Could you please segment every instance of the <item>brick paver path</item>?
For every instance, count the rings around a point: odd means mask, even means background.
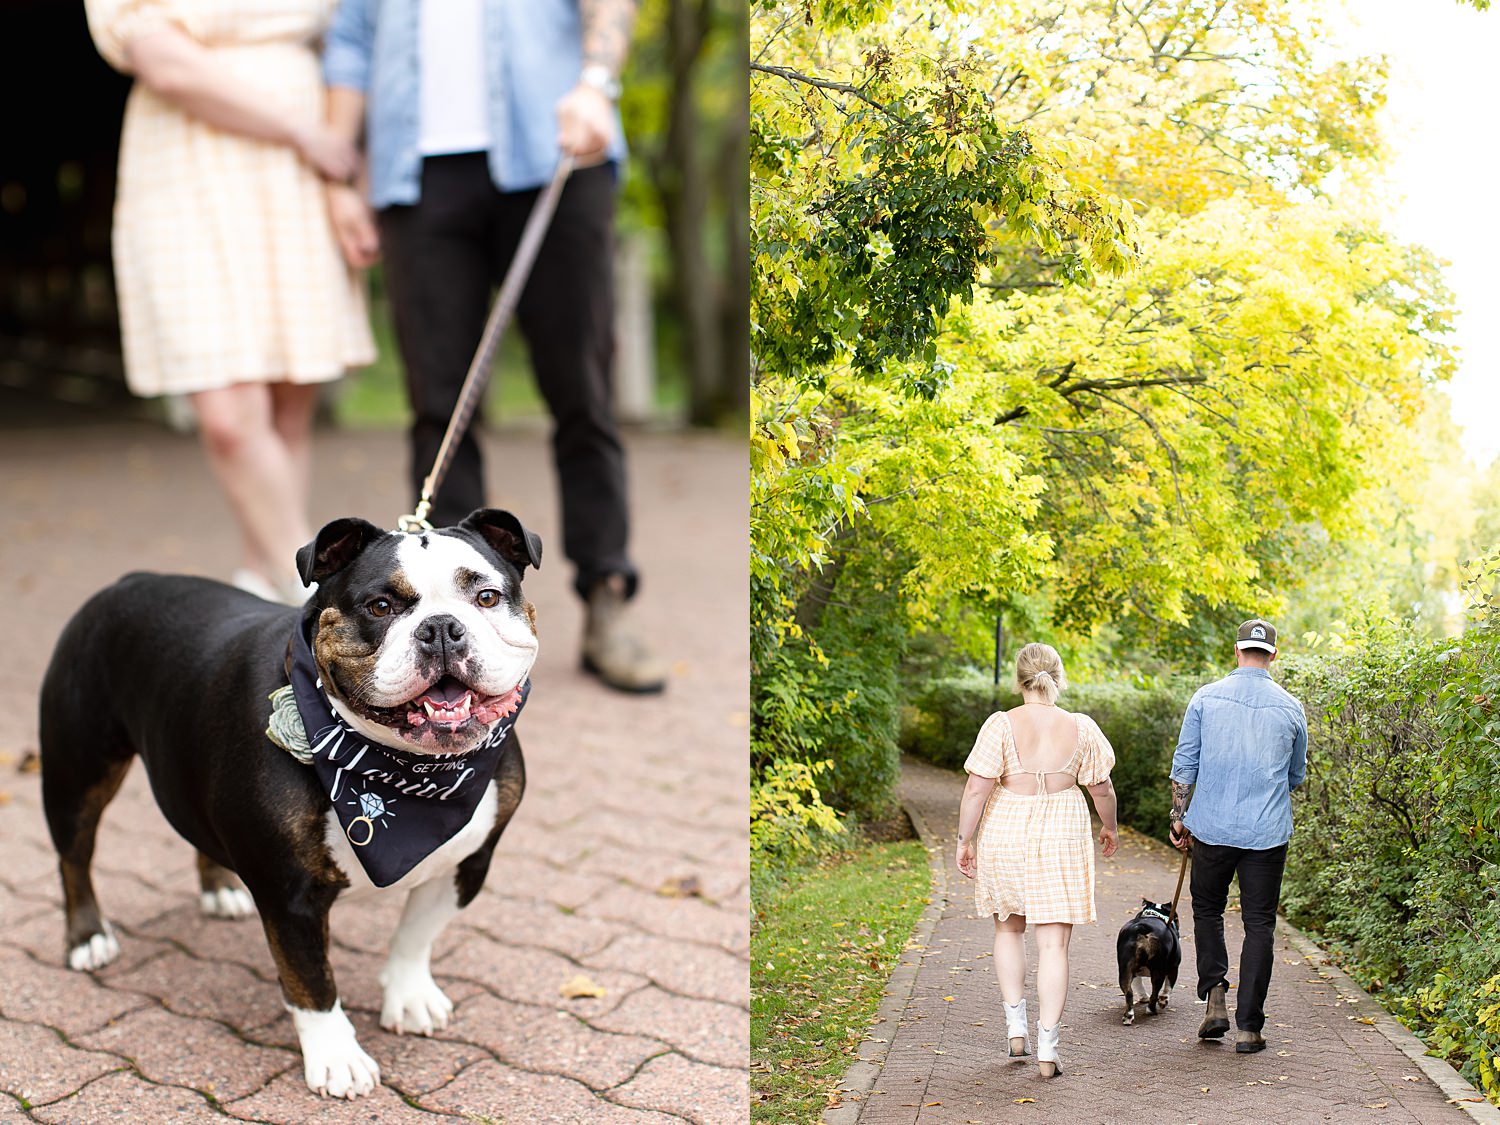
[[[546,541],[545,565],[526,585],[539,610],[542,652],[522,729],[530,787],[498,850],[485,891],[440,940],[433,970],[457,1006],[451,1027],[431,1040],[380,1031],[378,971],[394,911],[336,907],[334,963],[343,998],[385,1085],[354,1103],[323,1102],[308,1092],[260,925],[199,918],[192,850],[162,820],[138,765],[104,820],[95,875],[102,904],[121,936],[122,958],[93,977],[64,969],[56,863],[39,810],[37,777],[17,769],[36,739],[36,690],[52,644],[65,619],[95,589],[133,568],[226,575],[235,563],[231,527],[193,440],[138,425],[0,430],[0,584],[4,638],[0,655],[0,1121],[91,1122],[423,1122],[449,1120],[647,1125],[746,1120],[748,1019],[746,501],[743,443],[712,437],[649,436],[631,440],[635,546],[643,573],[639,617],[674,664],[669,692],[658,698],[624,698],[598,686],[575,668],[581,617],[560,545],[549,449],[540,434],[489,440],[491,502],[514,510]],[[402,510],[404,445],[390,433],[319,434],[315,520],[357,513],[390,527]],[[565,1000],[558,987],[580,973],[607,989],[602,998]],[[660,893],[686,879],[687,895]]]
[[[1099,861],[1098,925],[1074,928],[1071,985],[1060,1048],[1066,1073],[1050,1081],[1039,1078],[1034,1061],[1011,1063],[1006,1057],[1006,1026],[992,967],[993,922],[974,918],[972,885],[948,862],[964,776],[907,759],[900,788],[939,839],[948,870],[946,901],[919,970],[913,994],[898,1027],[878,1026],[870,1034],[890,1038],[889,1055],[860,1116],[861,1125],[949,1125],[953,1123],[1034,1122],[1237,1125],[1319,1122],[1443,1125],[1469,1122],[1400,1050],[1358,1014],[1374,1007],[1370,999],[1342,995],[1279,936],[1275,969],[1267,1004],[1267,1050],[1257,1055],[1235,1055],[1231,1039],[1213,1046],[1195,1038],[1204,1008],[1196,1002],[1190,899],[1184,887],[1184,964],[1170,1007],[1154,1017],[1140,1004],[1135,1026],[1124,1028],[1114,945],[1118,927],[1138,910],[1141,897],[1170,900],[1177,874],[1177,853],[1153,840],[1128,833],[1114,859]],[[1232,964],[1237,963],[1241,931],[1235,914],[1227,918]],[[1029,1006],[1035,1023],[1035,979],[1028,977]]]

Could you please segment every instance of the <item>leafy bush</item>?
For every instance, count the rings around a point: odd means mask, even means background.
[[[1059,704],[1094,717],[1115,750],[1116,764],[1112,776],[1119,801],[1119,820],[1145,833],[1165,840],[1170,802],[1169,772],[1183,714],[1197,683],[1169,679],[1160,683],[1139,685],[1119,683],[1072,685],[1064,694]],[[984,720],[995,710],[1008,709],[1022,702],[1014,690],[996,690],[988,679],[972,675],[934,680],[918,691],[903,713],[902,746],[910,752],[944,767],[960,769]]]
[[[1374,626],[1348,655],[1293,668],[1293,689],[1305,699],[1311,724],[1309,778],[1298,805],[1282,905],[1294,922],[1315,931],[1341,956],[1347,969],[1425,1039],[1431,1052],[1452,1062],[1493,1101],[1500,1102],[1500,904],[1500,713],[1500,606],[1494,595],[1479,595],[1470,629],[1458,640],[1423,640],[1410,627]]]
[[[782,866],[805,859],[827,849],[845,829],[836,812],[821,801],[816,778],[832,766],[830,761],[808,762],[778,759],[758,771],[752,780],[750,803],[751,849],[764,864]]]
[[[808,796],[856,819],[877,818],[889,812],[899,768],[899,702],[900,664],[906,641],[906,620],[893,596],[875,594],[854,605],[828,604],[806,631],[799,631],[759,658],[752,679],[751,759],[754,772],[763,779],[795,762],[813,764],[817,779]],[[767,842],[782,829],[767,829],[757,836],[752,814],[752,843],[758,863],[762,856],[756,841]]]

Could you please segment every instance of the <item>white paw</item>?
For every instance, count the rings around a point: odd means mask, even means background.
[[[428,1035],[447,1026],[454,1006],[433,979],[426,964],[391,960],[379,976],[384,989],[381,1027],[398,1034],[409,1033]]]
[[[202,891],[200,897],[201,911],[205,916],[228,919],[238,919],[248,917],[255,913],[254,901],[248,890],[241,888],[226,887],[211,891]]]
[[[320,1095],[350,1099],[370,1093],[380,1084],[379,1066],[359,1045],[352,1025],[344,1014],[339,1004],[330,1011],[322,1012],[291,1009],[303,1054],[305,1079],[310,1090]]]
[[[69,950],[67,959],[70,968],[80,971],[93,971],[103,968],[118,957],[120,950],[118,942],[108,924],[104,923],[103,932],[94,934],[86,941]]]

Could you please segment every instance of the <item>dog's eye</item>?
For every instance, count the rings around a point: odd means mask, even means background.
[[[389,599],[381,597],[371,600],[366,606],[367,611],[374,617],[380,618],[389,615],[394,608],[392,603]]]
[[[501,597],[500,592],[494,589],[487,588],[479,592],[476,599],[478,605],[483,608],[492,608],[500,603]]]

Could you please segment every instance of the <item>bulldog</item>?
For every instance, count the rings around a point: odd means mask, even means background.
[[[1143,899],[1141,909],[1135,917],[1123,925],[1117,937],[1117,955],[1120,987],[1125,999],[1125,1011],[1121,1023],[1126,1026],[1133,1025],[1136,1014],[1137,988],[1153,1016],[1168,1005],[1171,990],[1175,986],[1182,958],[1179,922],[1171,903],[1156,903]],[[1148,997],[1144,982],[1149,979],[1151,986]]]
[[[166,820],[198,851],[202,910],[219,918],[259,914],[301,1048],[308,1087],[319,1094],[352,1098],[375,1090],[381,1076],[342,1009],[328,952],[329,912],[335,901],[399,894],[406,900],[382,974],[381,1026],[393,1032],[427,1034],[446,1025],[453,1007],[430,973],[430,952],[438,933],[479,893],[499,837],[521,802],[526,776],[514,726],[538,652],[534,609],[521,592],[523,572],[540,564],[541,541],[508,512],[485,508],[451,528],[410,533],[384,531],[359,518],[333,521],[296,555],[299,575],[317,590],[300,609],[275,605],[213,580],[136,573],[91,598],[61,632],[39,698],[43,804],[59,862],[66,912],[66,960],[74,970],[96,971],[118,956],[119,944],[96,901],[90,870],[100,816],[138,754]]]

